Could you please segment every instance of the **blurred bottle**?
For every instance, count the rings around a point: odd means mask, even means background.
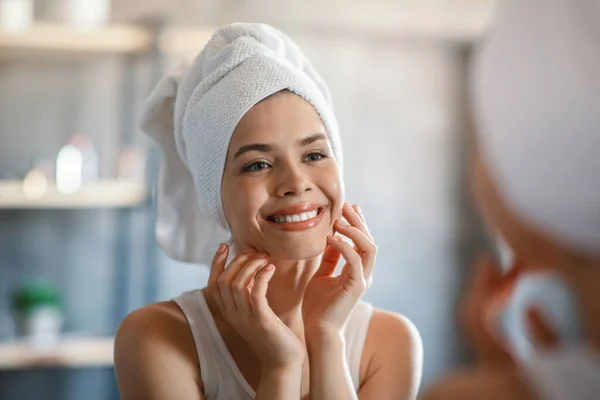
[[[90,138],[83,135],[75,135],[59,152],[56,162],[56,184],[58,191],[64,194],[70,194],[75,192],[80,189],[82,185],[93,182],[98,180],[98,169],[99,169],[97,153]]]
[[[5,31],[16,32],[24,30],[30,27],[33,19],[33,0],[0,0],[0,29]]]
[[[19,285],[13,293],[12,300],[12,306],[16,322],[18,334],[29,341],[32,345],[41,350],[52,348],[60,338],[63,320],[63,316],[60,292],[55,286],[47,282],[41,281],[32,282]]]
[[[119,154],[118,158],[117,173],[118,179],[121,180],[143,184],[145,180],[145,154],[138,148],[132,147],[123,149]]]
[[[25,176],[23,180],[23,192],[26,197],[34,200],[43,198],[47,192],[49,183],[54,175],[54,166],[52,161],[43,159],[32,163],[32,167]]]

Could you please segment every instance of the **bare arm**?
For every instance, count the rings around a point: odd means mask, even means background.
[[[255,400],[282,400],[300,398],[301,388],[302,364],[297,367],[293,367],[282,369],[271,369],[263,371],[261,375],[261,379],[256,394]]]
[[[115,370],[121,399],[126,400],[148,399],[157,400],[177,399],[188,400],[204,400],[197,355],[194,340],[185,317],[176,304],[170,302],[153,304],[132,312],[122,323],[117,333],[115,343]]]
[[[359,391],[359,400],[416,400],[421,380],[423,359],[423,351],[421,338],[415,326],[407,319],[395,313],[376,310],[372,318],[366,342],[364,355],[371,358],[361,362],[367,366],[363,383]]]
[[[332,399],[389,400],[416,400],[422,372],[422,345],[420,336],[413,324],[405,318],[394,313],[376,310],[372,318],[363,353],[363,358],[361,367],[363,378],[358,394],[354,390],[346,361],[343,337],[331,335],[307,338],[307,345],[310,363],[311,400]]]
[[[306,338],[310,367],[310,400],[317,400],[333,399],[348,400],[353,400],[358,399],[357,395],[353,387],[351,376],[347,364],[345,354],[345,345],[343,335],[336,333],[330,334],[321,334]]]
[[[344,325],[355,306],[371,283],[377,249],[367,227],[366,222],[358,206],[345,204],[342,214],[346,221],[336,220],[335,231],[353,241],[353,247],[336,235],[328,237],[328,245],[324,253],[320,267],[307,286],[303,303],[303,315],[306,341],[310,365],[310,391],[312,400],[338,399],[343,400],[415,399],[420,382],[422,362],[422,346],[420,337],[415,327],[406,319],[393,313],[374,311],[362,356],[368,358],[366,378],[361,367],[362,384],[357,397],[346,362],[343,334]],[[340,274],[335,277],[334,272],[341,256],[346,262]]]

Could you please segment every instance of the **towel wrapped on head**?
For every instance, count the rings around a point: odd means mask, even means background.
[[[140,123],[142,130],[156,142],[162,151],[162,159],[156,191],[156,235],[158,243],[171,258],[181,261],[202,264],[210,263],[218,244],[229,240],[231,235],[222,205],[221,184],[229,143],[235,129],[242,117],[258,102],[282,90],[289,90],[311,104],[321,117],[338,164],[342,166],[342,152],[337,123],[333,112],[329,90],[308,59],[291,39],[277,29],[264,24],[236,23],[217,30],[192,65],[183,65],[160,82],[143,106]]]

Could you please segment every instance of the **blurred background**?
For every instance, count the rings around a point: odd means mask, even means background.
[[[0,400],[71,399],[101,400],[118,398],[112,363],[112,338],[122,318],[134,309],[205,285],[209,268],[170,261],[154,243],[151,190],[157,169],[157,153],[135,125],[139,107],[160,77],[182,59],[198,53],[216,26],[235,21],[267,22],[287,32],[310,57],[331,88],[344,142],[347,200],[362,207],[379,248],[373,286],[365,298],[375,305],[402,313],[414,322],[424,339],[424,385],[468,358],[456,324],[456,301],[462,289],[461,280],[473,254],[484,240],[464,186],[464,167],[470,146],[467,125],[467,62],[474,43],[484,35],[495,10],[492,0],[277,0],[0,0]]]

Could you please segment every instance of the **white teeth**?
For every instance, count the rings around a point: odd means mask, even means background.
[[[284,216],[280,216],[275,218],[275,222],[280,223],[289,223],[305,221],[315,218],[318,214],[318,210],[314,210],[314,211],[307,212],[300,214]]]

